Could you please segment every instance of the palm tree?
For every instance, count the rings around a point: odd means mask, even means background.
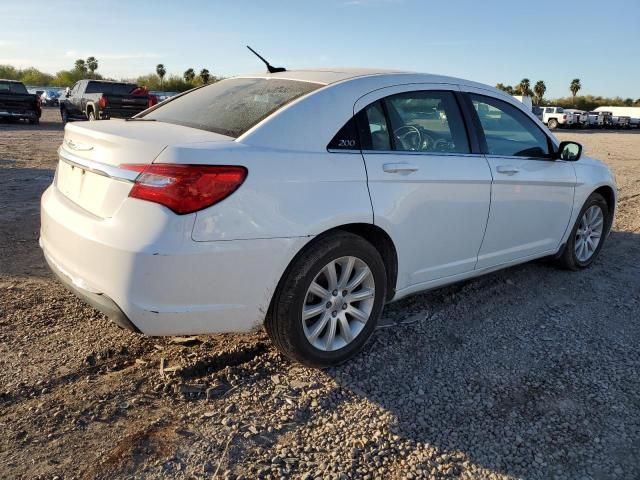
[[[525,96],[529,95],[529,97],[531,92],[530,87],[530,80],[527,78],[523,78],[520,82],[518,86],[519,89],[521,93],[521,95]]]
[[[83,73],[83,74],[87,72],[87,66],[84,59],[77,59],[75,62],[75,69],[78,71]]]
[[[204,68],[200,71],[199,75],[203,83],[206,84],[209,82],[210,78],[210,73],[208,69]]]
[[[166,74],[166,70],[164,65],[162,64],[158,64],[156,67],[156,72],[161,82],[161,88],[163,85],[163,81],[164,77]]]
[[[194,80],[195,76],[195,72],[193,68],[190,68],[186,70],[183,75],[184,80],[188,83],[190,83]]]
[[[85,65],[91,73],[92,77],[94,77],[95,79],[94,73],[98,68],[98,61],[95,57],[91,56],[86,59]]]
[[[544,95],[546,91],[546,86],[543,80],[538,80],[534,86],[534,91],[536,103],[536,105],[540,105],[541,102]]]
[[[581,86],[580,79],[576,78],[572,80],[569,88],[572,94],[573,99],[573,103],[575,106],[575,98],[578,92],[581,88]]]

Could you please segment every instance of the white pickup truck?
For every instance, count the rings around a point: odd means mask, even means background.
[[[576,109],[565,109],[565,112],[573,116],[574,126],[579,127],[583,127],[583,128],[588,126],[588,112]]]
[[[543,107],[542,116],[542,122],[547,125],[549,129],[553,130],[561,126],[566,127],[573,126],[575,122],[573,114],[566,113],[562,107],[547,106]]]

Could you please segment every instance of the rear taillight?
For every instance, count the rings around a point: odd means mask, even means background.
[[[149,95],[148,98],[148,107],[151,107],[157,104],[158,102],[157,97],[154,95]]]
[[[240,166],[209,166],[166,164],[151,164],[147,165],[133,164],[122,164],[121,168],[140,172],[128,196],[157,203],[167,207],[178,214],[187,214],[201,210],[219,202],[233,193],[244,181],[247,175],[247,169]]]
[[[106,97],[102,96],[99,99],[98,104],[100,108],[106,108],[108,104],[107,101]]]

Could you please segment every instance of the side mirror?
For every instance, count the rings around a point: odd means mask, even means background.
[[[582,151],[582,145],[576,142],[568,141],[564,141],[560,143],[556,157],[557,159],[569,161],[577,161],[581,157]]]

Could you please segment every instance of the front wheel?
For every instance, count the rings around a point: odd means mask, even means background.
[[[604,197],[597,193],[593,193],[587,200],[581,210],[567,242],[561,255],[558,259],[560,266],[572,270],[577,270],[585,268],[591,265],[599,253],[603,245],[611,223],[610,212]]]
[[[321,368],[339,364],[353,356],[361,349],[372,334],[382,310],[386,292],[386,269],[379,252],[369,242],[358,236],[343,231],[320,239],[312,244],[296,258],[285,274],[275,295],[271,309],[265,323],[266,330],[276,347],[288,357],[309,366]]]

